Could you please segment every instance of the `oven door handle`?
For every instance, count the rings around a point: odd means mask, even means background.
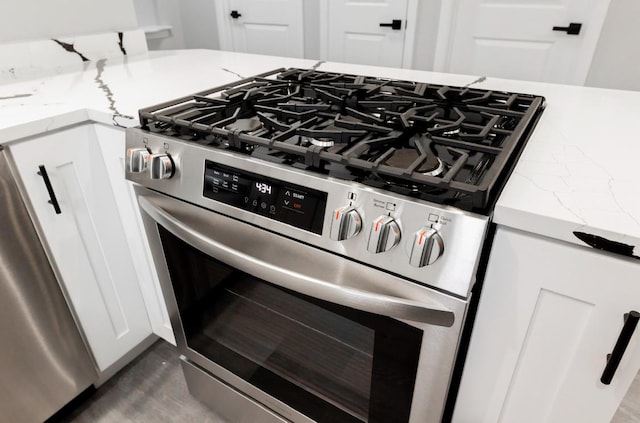
[[[141,207],[152,219],[188,244],[232,267],[279,286],[311,297],[360,310],[394,318],[448,327],[452,326],[455,320],[453,312],[433,298],[422,298],[418,301],[363,290],[338,284],[324,279],[312,276],[265,261],[213,239],[195,229],[188,223],[182,220],[160,206],[156,205],[154,199],[144,196],[139,196],[138,201]],[[274,235],[269,238],[269,248],[278,248],[278,242],[292,243],[292,241]],[[180,207],[193,207],[182,203]],[[230,221],[228,225],[233,225],[236,221]],[[298,248],[311,248],[302,245]]]

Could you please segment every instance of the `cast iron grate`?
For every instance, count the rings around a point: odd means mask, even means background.
[[[488,212],[544,107],[544,98],[539,96],[388,79],[306,69],[280,69],[141,110],[139,114],[143,129],[219,148],[227,149],[310,170],[473,211]]]

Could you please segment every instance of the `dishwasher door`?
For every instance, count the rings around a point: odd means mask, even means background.
[[[0,419],[4,421],[21,422],[42,422],[92,384],[98,378],[95,368],[68,307],[10,170],[5,153],[0,145],[0,343]]]

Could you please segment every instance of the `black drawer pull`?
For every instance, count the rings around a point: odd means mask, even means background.
[[[582,24],[580,23],[570,23],[569,26],[565,27],[554,26],[553,29],[555,31],[563,31],[570,35],[578,35],[580,32]]]
[[[638,323],[640,319],[640,313],[636,311],[631,311],[624,315],[625,321],[623,327],[611,354],[607,354],[607,364],[601,377],[601,382],[606,385],[610,384],[613,378],[622,358],[631,339]]]
[[[402,20],[395,19],[390,23],[380,23],[379,26],[382,27],[390,27],[394,30],[401,30]]]
[[[232,10],[230,14],[230,15],[233,19],[237,19],[242,16],[237,10]]]
[[[61,210],[54,191],[47,173],[46,169],[44,165],[40,165],[39,168],[38,175],[42,176],[47,190],[50,197],[49,203],[54,207],[56,214],[61,214]]]

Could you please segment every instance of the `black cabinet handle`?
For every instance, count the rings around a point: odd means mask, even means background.
[[[554,26],[552,31],[563,31],[570,35],[578,35],[580,32],[582,25],[581,23],[570,23],[569,26],[565,27]]]
[[[236,19],[242,16],[237,10],[232,10],[230,14],[230,16],[234,19]]]
[[[54,207],[56,214],[61,214],[61,210],[54,191],[47,173],[46,169],[44,165],[40,165],[39,168],[38,175],[42,176],[47,190],[50,197],[49,203]]]
[[[601,382],[606,385],[610,384],[613,378],[623,356],[640,319],[640,313],[636,311],[631,311],[624,315],[625,321],[623,327],[611,354],[607,354],[607,364],[601,377]]]
[[[379,26],[382,27],[390,27],[394,30],[401,30],[402,20],[393,19],[391,23],[380,23]]]

